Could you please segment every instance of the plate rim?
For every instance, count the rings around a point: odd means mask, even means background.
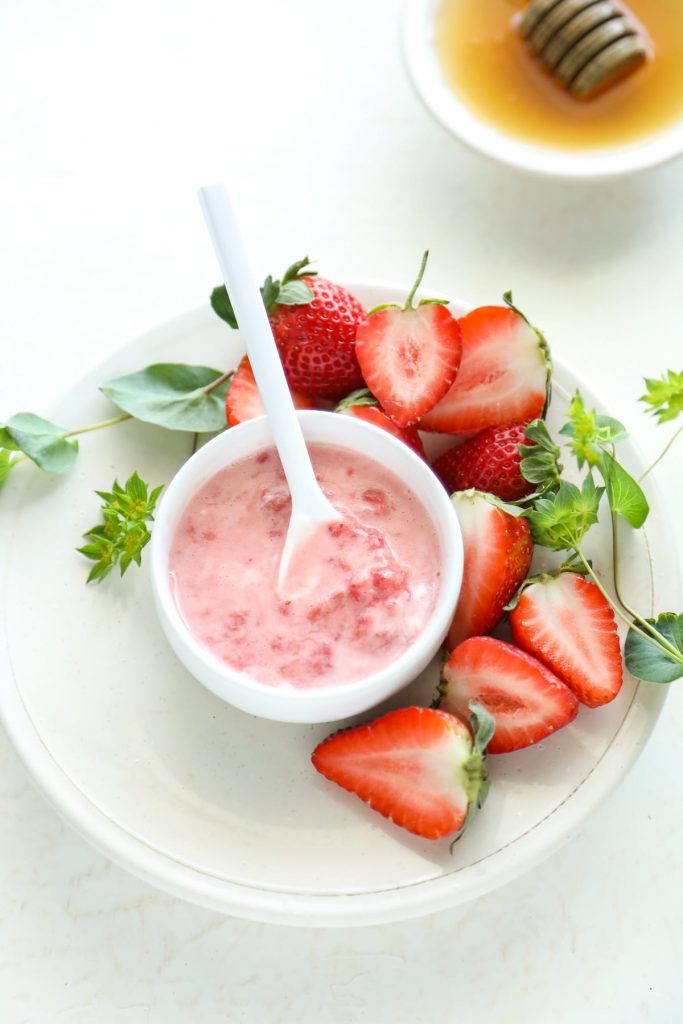
[[[125,830],[75,784],[46,747],[25,706],[12,666],[5,618],[0,646],[0,720],[28,775],[55,811],[97,850],[134,875],[171,894],[220,912],[267,923],[319,927],[353,927],[394,922],[426,915],[473,900],[531,870],[567,842],[586,819],[616,788],[642,753],[667,698],[668,688],[638,682],[631,703],[613,740],[580,784],[552,811],[523,834],[482,860],[440,877],[368,892],[315,894],[265,888],[225,880],[182,862]],[[83,380],[116,359],[121,359],[154,336],[185,331],[210,312],[204,305],[158,325],[107,355],[61,396],[62,403],[81,390]],[[656,537],[671,538],[670,519],[655,481],[649,478],[648,492],[655,519],[662,525],[655,535],[655,547],[663,546]],[[580,386],[597,407],[604,407],[590,387],[565,359],[553,353],[555,372]],[[372,279],[344,280],[349,290],[383,290],[390,296],[405,293],[406,285]],[[4,545],[0,544],[1,593],[6,593],[7,570]],[[680,598],[680,576],[678,562],[671,583],[672,599]],[[471,305],[451,296],[449,303],[459,311],[466,312]],[[635,708],[645,712],[645,722],[637,722]],[[638,445],[630,442],[636,456],[643,459]],[[658,562],[650,551],[651,564]],[[541,841],[537,830],[543,825]]]

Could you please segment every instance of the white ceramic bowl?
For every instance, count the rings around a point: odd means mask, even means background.
[[[432,617],[413,643],[393,663],[361,680],[343,685],[302,689],[268,686],[229,666],[196,640],[181,616],[171,590],[167,559],[177,523],[192,496],[217,472],[236,461],[273,445],[268,419],[260,417],[230,429],[206,444],[180,469],[166,491],[157,516],[151,546],[151,578],[156,607],[163,629],[174,651],[191,674],[222,699],[251,714],[280,721],[303,723],[328,722],[363,712],[405,687],[422,672],[437,652],[451,622],[461,584],[463,562],[462,539],[455,511],[442,485],[424,461],[399,440],[379,428],[364,421],[327,412],[307,411],[298,413],[306,439],[365,454],[395,474],[420,498],[435,526],[442,554],[441,585]]]
[[[577,180],[592,180],[614,177],[646,169],[668,161],[683,152],[683,118],[664,131],[623,146],[577,151],[566,150],[524,142],[502,132],[480,118],[452,90],[443,76],[434,43],[434,29],[436,16],[443,0],[406,0],[402,28],[403,52],[409,74],[417,93],[427,108],[446,130],[474,149],[507,165],[546,177]]]

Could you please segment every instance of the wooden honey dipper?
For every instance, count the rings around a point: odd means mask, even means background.
[[[520,31],[549,72],[577,98],[585,99],[603,91],[641,66],[652,54],[652,47],[643,30],[635,18],[619,0],[532,0],[520,20]]]

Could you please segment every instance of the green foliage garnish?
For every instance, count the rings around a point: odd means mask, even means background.
[[[525,430],[525,437],[533,443],[529,445],[521,444],[517,446],[522,457],[520,465],[521,475],[528,481],[538,486],[534,497],[539,496],[559,486],[561,477],[562,467],[559,461],[560,450],[554,442],[543,419],[537,419],[528,424]]]
[[[13,463],[11,451],[6,449],[0,449],[0,487],[2,487],[12,468]]]
[[[311,269],[309,257],[305,257],[291,265],[286,271],[281,280],[274,280],[269,274],[260,290],[266,310],[270,312],[275,305],[302,305],[312,303],[313,293],[309,285],[300,278],[304,276],[308,277],[315,276],[317,272]],[[210,300],[214,312],[232,328],[237,330],[238,324],[231,302],[224,284],[213,289]]]
[[[12,416],[5,426],[0,429],[0,447],[12,451],[20,451],[42,469],[51,473],[62,473],[68,470],[76,459],[78,448],[78,441],[69,439],[69,432],[61,427],[32,413],[24,412]]]
[[[368,388],[361,388],[351,393],[339,402],[335,411],[340,412],[348,408],[355,406],[378,406],[379,402],[370,391]]]
[[[610,417],[597,414],[595,410],[587,411],[581,394],[577,391],[570,403],[567,423],[560,429],[560,434],[570,437],[569,448],[576,457],[580,470],[586,463],[591,467],[599,465],[603,452],[628,436],[625,427],[618,421]]]
[[[632,628],[628,634],[625,646],[625,661],[630,672],[637,678],[658,683],[669,683],[683,676],[683,616],[670,613],[662,613],[657,620],[647,619],[640,623],[655,641],[654,644]],[[673,650],[662,650],[659,641],[666,642]]]
[[[647,391],[639,400],[649,406],[648,411],[656,417],[659,423],[662,423],[673,420],[683,411],[683,372],[677,373],[668,369],[661,379],[644,378]]]
[[[162,363],[149,366],[140,371],[110,380],[101,387],[102,392],[121,409],[140,420],[170,429],[194,432],[215,432],[226,427],[225,398],[229,385],[229,376],[209,367]]]
[[[616,460],[609,452],[603,452],[599,466],[605,485],[608,501],[612,512],[622,517],[635,529],[642,527],[649,514],[649,505],[641,487],[633,478]]]
[[[122,577],[132,561],[140,566],[142,551],[151,538],[151,534],[146,524],[154,519],[154,508],[164,485],[156,487],[149,495],[148,486],[135,471],[122,488],[115,480],[111,492],[96,492],[103,501],[102,510],[102,522],[83,534],[89,543],[76,550],[94,562],[86,582],[101,581],[118,565]]]
[[[562,480],[556,492],[537,499],[527,514],[534,540],[538,544],[556,551],[578,548],[587,530],[598,520],[598,507],[605,488],[596,486],[589,474],[585,479],[581,489],[572,483]]]

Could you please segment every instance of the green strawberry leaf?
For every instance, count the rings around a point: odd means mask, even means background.
[[[528,481],[536,485],[543,485],[536,491],[535,497],[559,486],[562,467],[559,461],[560,450],[554,442],[543,419],[538,419],[531,422],[525,429],[525,437],[533,443],[528,445],[522,444],[518,445],[518,449],[521,456],[520,469],[521,475]]]
[[[210,298],[211,307],[217,315],[227,323],[233,329],[237,329],[238,325],[234,311],[226,289],[224,285],[220,285],[213,289]]]
[[[570,438],[569,446],[576,459],[580,469],[586,464],[592,467],[599,465],[603,451],[629,436],[626,429],[620,422],[610,417],[597,414],[595,410],[588,411],[578,389],[570,403],[568,414],[568,421],[560,430],[560,434]]]
[[[639,400],[650,407],[647,411],[657,418],[659,424],[673,420],[683,411],[683,372],[676,373],[668,369],[661,379],[655,379],[645,378],[646,392]]]
[[[673,646],[680,655],[680,661],[653,644],[632,629],[628,633],[624,650],[626,666],[633,676],[639,679],[657,683],[669,683],[683,676],[683,616],[672,613],[662,613],[656,621],[652,619],[645,620]]]
[[[297,280],[294,280],[283,283],[280,287],[274,301],[278,304],[283,305],[299,305],[310,304],[313,300],[314,296],[311,288],[305,281]]]
[[[20,413],[12,416],[3,429],[3,437],[7,433],[14,450],[20,450],[42,469],[47,472],[58,474],[65,472],[72,466],[77,456],[78,442],[72,439],[67,439],[67,430],[32,413]]]
[[[467,704],[470,711],[470,725],[474,739],[474,747],[482,756],[486,751],[495,731],[495,721],[493,717],[483,705],[474,701],[471,701]]]
[[[312,267],[311,262],[308,256],[292,264],[285,272],[282,278],[282,286],[302,276],[310,277],[318,274]]]
[[[367,388],[361,388],[352,392],[338,403],[335,410],[337,412],[341,412],[350,407],[357,406],[378,406],[379,402]]]
[[[102,392],[121,409],[140,420],[170,429],[194,432],[216,432],[226,427],[225,398],[230,382],[217,370],[202,366],[162,363],[149,366],[140,371],[110,380],[101,387]]]
[[[556,492],[537,499],[532,507],[526,513],[535,543],[553,550],[565,550],[577,547],[588,530],[598,519],[598,507],[605,488],[596,486],[590,474],[584,481],[581,490],[574,484],[562,480]]]
[[[622,466],[607,452],[602,452],[599,468],[604,480],[608,501],[612,512],[623,517],[635,529],[641,528],[649,515],[649,506],[646,498],[640,486]]]

